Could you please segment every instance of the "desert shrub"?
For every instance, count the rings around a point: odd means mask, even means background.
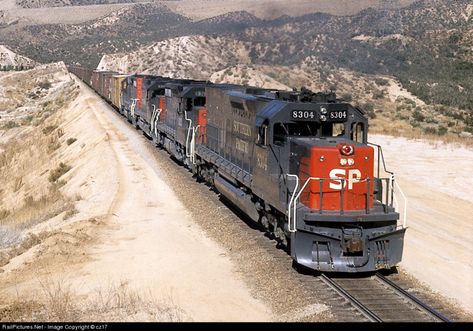
[[[28,125],[31,124],[34,118],[34,116],[33,115],[29,115],[25,117],[24,120],[24,124]]]
[[[68,165],[62,162],[61,162],[57,168],[51,171],[50,170],[49,182],[53,183],[57,182],[60,177],[66,173],[71,169],[71,166]]]
[[[47,135],[54,131],[57,127],[57,125],[49,125],[42,129],[43,134]]]
[[[438,132],[436,128],[432,127],[426,127],[423,129],[424,133],[429,134],[438,134]]]
[[[68,138],[66,142],[66,143],[68,146],[72,144],[76,141],[78,140],[75,138]]]
[[[376,84],[380,86],[384,86],[388,85],[389,81],[386,79],[380,78],[376,78],[375,81]]]
[[[420,112],[417,110],[415,110],[412,115],[413,119],[418,122],[423,122],[425,120],[425,116]]]
[[[49,81],[45,80],[41,82],[37,85],[41,88],[44,89],[48,90],[47,89],[51,88],[52,85]]]
[[[373,98],[376,99],[383,99],[385,95],[384,91],[382,90],[375,90],[373,93]]]
[[[447,128],[443,126],[439,126],[437,130],[438,131],[437,134],[440,135],[445,135],[448,131],[448,129]]]
[[[5,129],[11,129],[19,126],[19,124],[14,121],[9,121],[5,123],[2,128]]]

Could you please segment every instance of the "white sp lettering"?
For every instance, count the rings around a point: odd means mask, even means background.
[[[361,174],[360,170],[356,169],[349,169],[348,172],[348,178],[347,175],[347,171],[344,169],[332,169],[329,174],[330,178],[342,178],[346,179],[345,181],[339,180],[333,180],[329,185],[330,189],[339,190],[340,190],[345,187],[345,183],[348,183],[348,190],[352,190],[353,188],[353,184],[359,182],[361,178]]]

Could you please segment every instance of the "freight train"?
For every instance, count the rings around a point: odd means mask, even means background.
[[[406,226],[396,209],[394,175],[386,170],[381,147],[368,143],[368,118],[362,110],[338,99],[334,92],[312,92],[306,89],[291,92],[228,84],[214,84],[208,82],[139,74],[125,75],[115,72],[93,70],[71,65],[69,71],[85,82],[109,103],[133,125],[143,131],[156,145],[164,149],[199,178],[216,188],[226,199],[263,227],[281,244],[286,246],[296,265],[324,272],[368,272],[395,267],[401,260]]]

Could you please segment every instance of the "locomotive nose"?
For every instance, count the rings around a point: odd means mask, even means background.
[[[335,144],[327,144],[312,146],[308,152],[307,157],[301,159],[300,176],[302,182],[309,181],[308,185],[301,196],[301,201],[307,206],[312,209],[318,209],[322,211],[352,211],[361,210],[373,207],[373,158],[374,152],[372,148],[366,145],[358,146],[349,143]]]

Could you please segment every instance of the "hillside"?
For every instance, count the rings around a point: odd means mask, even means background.
[[[0,70],[10,70],[15,69],[30,68],[35,65],[35,61],[23,56],[17,54],[12,51],[3,45],[0,45]]]
[[[249,63],[249,57],[248,52],[250,44],[223,37],[214,38],[202,36],[189,36],[176,38],[167,40],[141,48],[138,51],[127,54],[117,54],[104,56],[97,67],[102,70],[113,70],[123,72],[136,72],[153,73],[165,76],[198,79],[206,80],[215,72],[238,63]]]
[[[250,12],[240,10],[201,20],[194,21],[171,10],[171,6],[188,2],[144,3],[124,7],[110,14],[83,24],[53,24],[0,29],[0,33],[14,50],[41,62],[62,60],[95,68],[105,54],[119,54],[106,59],[110,66],[125,71],[155,72],[167,75],[208,79],[217,72],[235,67],[235,77],[225,77],[222,73],[212,78],[221,81],[246,82],[257,76],[260,83],[273,79],[285,86],[296,87],[304,85],[321,88],[336,88],[340,94],[352,94],[352,100],[366,106],[372,117],[385,112],[373,122],[386,119],[388,124],[395,122],[386,133],[415,131],[415,134],[440,135],[447,133],[468,137],[473,134],[473,95],[467,92],[473,90],[473,53],[470,46],[473,39],[473,5],[467,0],[421,0],[406,7],[380,10],[369,8],[350,16],[336,16],[325,13],[312,13],[297,17],[282,16],[276,19],[262,19]],[[270,66],[282,69],[272,72],[267,78]],[[331,77],[341,77],[340,82]],[[396,97],[389,96],[393,90]]]
[[[166,40],[141,48],[137,51],[126,54],[121,53],[104,55],[97,69],[131,73],[140,72],[165,76],[204,80],[220,83],[233,83],[288,90],[288,89],[306,87],[315,91],[332,89],[337,91],[339,97],[362,107],[371,119],[371,132],[418,137],[422,135],[457,137],[469,138],[471,134],[467,131],[471,129],[467,121],[461,120],[465,115],[456,108],[446,107],[441,114],[437,105],[429,105],[406,90],[402,83],[392,76],[368,74],[346,69],[337,69],[315,57],[309,57],[298,63],[287,65],[261,64],[259,60],[274,48],[272,44],[244,42],[227,37],[189,36]]]
[[[470,62],[473,56],[469,46],[472,39],[473,23],[472,15],[473,5],[467,0],[422,0],[400,9],[382,10],[366,9],[352,16],[335,16],[328,14],[309,14],[298,17],[285,16],[270,20],[262,20],[250,12],[240,11],[196,21],[175,13],[170,8],[180,2],[170,2],[165,5],[148,3],[124,7],[106,16],[87,23],[71,25],[53,24],[0,29],[0,34],[13,49],[41,62],[64,60],[68,63],[78,63],[95,67],[103,55],[112,53],[131,52],[152,43],[181,36],[198,35],[221,36],[253,44],[249,54],[255,64],[270,65],[297,65],[309,58],[332,68],[342,68],[369,74],[395,76],[411,92],[428,103],[457,107],[466,110],[473,108],[473,96],[466,92],[473,87],[473,66]],[[264,53],[257,49],[258,45],[269,45]]]

